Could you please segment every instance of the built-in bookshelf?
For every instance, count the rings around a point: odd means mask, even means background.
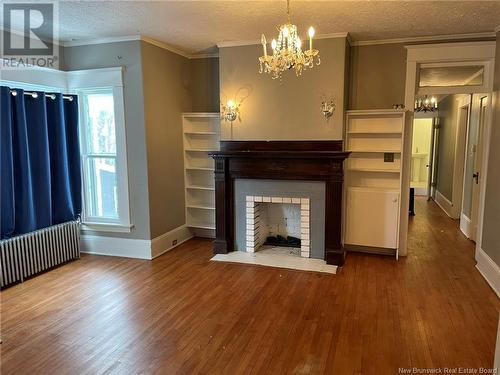
[[[214,176],[214,163],[212,158],[208,156],[208,151],[220,150],[220,117],[219,113],[184,113],[182,116],[183,122],[185,185],[186,225],[192,229],[195,235],[205,237],[215,237],[215,199]]]
[[[401,214],[402,164],[402,155],[405,126],[405,112],[400,110],[357,110],[347,111],[345,135],[345,149],[352,152],[345,163],[345,184],[346,188],[344,242],[347,248],[358,250],[397,255],[399,235],[399,219]]]

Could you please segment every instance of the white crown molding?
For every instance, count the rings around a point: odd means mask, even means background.
[[[148,37],[142,36],[141,35],[140,40],[141,40],[148,43],[169,51],[189,59],[191,55],[190,54],[171,46],[167,44]]]
[[[189,55],[189,59],[199,59],[214,58],[218,58],[219,56],[219,54],[217,53],[207,53],[203,54],[193,54]]]
[[[230,41],[223,41],[216,44],[218,48],[236,47],[240,46],[259,45],[261,44],[260,38],[259,40],[252,40]],[[346,38],[350,39],[349,32],[338,32],[340,33],[322,34],[318,35],[313,38],[317,40],[321,39],[340,38]]]
[[[171,46],[163,42],[156,40],[152,38],[140,35],[129,35],[131,36],[112,37],[100,38],[84,40],[64,41],[59,43],[64,47],[72,47],[101,44],[122,42],[131,41],[135,41],[140,40],[184,57],[190,59],[214,58],[218,58],[218,53],[196,54],[190,54],[177,48]]]
[[[98,38],[92,39],[80,40],[64,41],[60,41],[60,45],[64,47],[73,47],[89,45],[103,44],[110,43],[123,42],[128,41],[141,40],[141,35],[129,35],[131,36],[111,37]]]
[[[442,40],[450,41],[453,40],[463,40],[483,38],[495,38],[496,34],[493,32],[485,32],[481,33],[456,34],[448,35],[437,35],[433,36],[411,37],[404,38],[386,39],[377,40],[355,41],[352,44],[352,46],[365,46],[369,45],[390,44],[400,44],[416,42],[443,41]]]

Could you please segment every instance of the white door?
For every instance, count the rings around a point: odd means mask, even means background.
[[[476,241],[477,233],[478,217],[479,197],[480,187],[482,176],[481,166],[483,149],[483,141],[484,126],[487,110],[487,96],[481,98],[479,112],[478,136],[477,140],[477,144],[473,146],[474,158],[473,184],[472,191],[471,218],[471,240]]]

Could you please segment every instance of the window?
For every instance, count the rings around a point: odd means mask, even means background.
[[[2,72],[1,84],[30,90],[73,93],[78,95],[80,116],[80,129],[83,183],[83,197],[84,201],[82,213],[83,229],[118,232],[130,232],[133,226],[130,221],[125,122],[123,95],[123,67],[118,67],[66,72],[51,69],[9,70]]]
[[[131,227],[130,223],[125,135],[122,87],[105,87],[103,88],[88,88],[77,90],[80,103],[80,122],[81,144],[84,192],[83,224],[85,229],[125,232],[129,232]]]
[[[86,217],[111,221],[119,220],[118,207],[116,164],[116,143],[114,109],[114,103],[112,89],[105,89],[100,91],[83,93],[84,133],[85,148],[84,157],[84,164],[86,179],[85,189],[86,203]]]

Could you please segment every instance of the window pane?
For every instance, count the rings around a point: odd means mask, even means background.
[[[116,154],[116,148],[115,124],[114,113],[114,104],[112,90],[108,92],[103,92],[88,94],[85,95],[85,100],[87,116],[87,141],[89,153],[99,153]]]
[[[461,86],[477,86],[483,84],[484,66],[480,65],[474,66],[458,66],[436,67],[421,68],[420,71],[419,87],[438,87]]]
[[[89,212],[88,216],[94,217],[116,219],[118,218],[117,189],[116,162],[114,158],[92,157],[88,157],[88,177],[89,175],[88,192],[89,201],[88,208]]]

